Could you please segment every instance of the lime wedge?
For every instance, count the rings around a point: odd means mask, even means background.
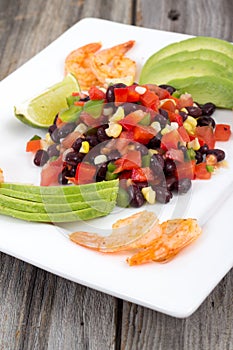
[[[28,125],[38,128],[48,128],[54,121],[54,119],[58,112],[67,107],[67,103],[66,98],[74,92],[79,92],[80,88],[78,82],[75,77],[71,74],[67,74],[63,80],[59,82],[47,89],[37,96],[26,101],[19,105],[14,107],[14,112],[16,117],[22,122]]]

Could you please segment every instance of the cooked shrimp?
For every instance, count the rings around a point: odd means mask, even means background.
[[[122,251],[128,249],[140,248],[148,245],[149,242],[154,241],[161,235],[161,230],[156,216],[154,213],[147,211],[142,211],[124,219],[119,220],[112,225],[112,233],[108,236],[101,236],[95,233],[83,232],[74,232],[69,236],[72,241],[80,245],[103,252],[117,252]]]
[[[130,40],[130,41],[117,45],[107,49],[102,50],[91,56],[91,67],[92,71],[96,77],[100,82],[104,84],[107,78],[118,78],[126,76],[132,76],[134,79],[136,72],[136,62],[131,59],[124,56],[127,51],[133,47],[135,42],[134,40]]]
[[[202,231],[198,225],[196,219],[175,219],[173,220],[169,220],[161,224],[162,236],[151,245],[150,245],[145,249],[138,252],[131,257],[126,259],[130,266],[137,265],[145,263],[152,261],[162,262],[166,262],[175,256],[177,253],[196,239],[198,238]]]
[[[65,74],[69,73],[73,73],[78,80],[80,85],[81,89],[86,90],[93,85],[99,85],[99,81],[93,73],[90,64],[90,60],[94,53],[95,53],[102,47],[101,43],[90,43],[79,48],[73,51],[66,57],[65,62]]]

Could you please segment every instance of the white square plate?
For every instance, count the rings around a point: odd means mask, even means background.
[[[209,181],[194,181],[193,187],[189,194],[175,198],[165,206],[154,205],[146,208],[156,211],[161,220],[176,217],[195,217],[203,227],[203,235],[193,244],[182,252],[173,260],[166,264],[154,263],[136,267],[129,267],[125,261],[126,255],[106,255],[97,253],[78,246],[68,240],[66,234],[86,225],[92,231],[105,231],[116,218],[129,215],[134,209],[115,210],[110,216],[81,224],[56,225],[29,223],[0,215],[0,250],[60,276],[95,289],[176,317],[186,317],[193,313],[233,265],[233,237],[231,227],[231,208],[233,204],[232,188],[233,162],[233,139],[226,143],[219,143],[218,147],[226,151],[229,167],[221,170]],[[2,151],[0,157],[0,167],[3,168],[6,182],[23,182],[39,184],[40,170],[32,165],[32,156],[25,153],[26,142],[36,133],[43,136],[43,132],[23,125],[13,116],[13,106],[38,93],[63,78],[64,59],[71,50],[93,41],[102,41],[103,49],[131,39],[136,40],[136,46],[127,54],[137,61],[138,75],[142,65],[151,54],[170,43],[188,38],[188,35],[174,33],[142,28],[97,19],[87,18],[77,23],[45,49],[1,82],[0,87],[1,106],[0,143]],[[232,124],[233,112],[217,110],[214,116],[217,121]]]

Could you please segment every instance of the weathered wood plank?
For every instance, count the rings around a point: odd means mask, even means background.
[[[5,350],[12,349],[16,350],[37,349],[70,349],[101,349],[105,350],[114,349],[117,329],[119,307],[117,299],[71,282],[48,273],[4,254],[0,254],[0,348]],[[1,0],[0,5],[0,80],[5,77],[45,47],[71,26],[84,17],[97,17],[129,23],[131,19],[131,0],[126,3],[122,0],[104,1],[99,0],[73,1],[68,2],[60,0],[48,1],[44,0],[32,1]]]
[[[171,350],[176,349],[188,349],[197,350],[201,349],[222,350],[233,350],[233,299],[232,295],[233,287],[233,270],[231,270],[200,307],[193,315],[186,319],[176,319],[133,304],[124,302],[122,325],[122,349],[154,350],[161,349]],[[157,0],[156,3],[152,0],[138,0],[136,24],[142,26],[152,28],[196,35],[204,35],[216,37],[227,40],[233,41],[233,36],[231,16],[233,3],[230,0],[218,3],[212,0],[202,1],[169,1]]]

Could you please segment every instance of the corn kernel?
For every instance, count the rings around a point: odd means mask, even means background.
[[[119,106],[116,111],[109,120],[111,122],[115,122],[120,120],[124,118],[125,115],[123,107]]]
[[[153,123],[152,121],[151,127],[154,129],[158,132],[161,130],[161,126],[159,122],[155,121]]]
[[[142,189],[142,193],[145,199],[149,204],[153,204],[155,203],[156,195],[155,191],[153,190],[151,186],[147,187],[145,187]]]
[[[116,138],[120,135],[122,130],[122,126],[120,124],[112,122],[111,123],[110,121],[109,126],[105,131],[107,135],[107,136]]]
[[[51,145],[54,144],[54,142],[51,138],[50,134],[48,133],[46,133],[45,137],[45,141],[48,147],[49,146]]]
[[[87,141],[83,141],[80,148],[79,152],[84,153],[88,153],[90,148],[89,143]]]
[[[197,150],[200,148],[200,144],[198,138],[195,138],[195,139],[187,143],[187,148],[191,149],[191,148],[196,151]]]
[[[97,165],[103,163],[105,163],[107,160],[107,156],[103,154],[101,155],[99,155],[94,158],[94,164]]]
[[[83,134],[87,131],[88,127],[83,123],[80,123],[75,129],[74,131],[81,132],[79,133]]]

